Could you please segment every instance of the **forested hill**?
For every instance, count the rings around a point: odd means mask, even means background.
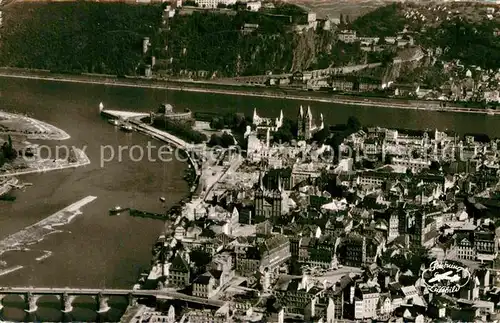
[[[163,25],[162,5],[136,5],[116,3],[73,2],[69,3],[20,3],[12,5],[4,11],[4,24],[1,32],[0,65],[24,68],[33,68],[72,73],[99,73],[121,75],[135,75],[142,71],[138,68],[149,61],[151,54],[156,57],[155,71],[176,75],[183,71],[204,71],[221,77],[228,76],[261,74],[271,71],[276,73],[378,61],[374,54],[361,51],[358,44],[344,44],[338,41],[334,32],[322,30],[294,31],[295,25],[307,23],[307,14],[301,9],[292,5],[283,4],[274,9],[258,13],[241,10],[232,11],[231,14],[211,12],[195,12],[190,15],[176,15]],[[142,55],[142,37],[150,37],[152,45],[147,55]],[[255,30],[243,31],[245,24],[259,25]]]
[[[142,39],[147,36],[154,37],[161,23],[161,5],[130,5],[122,3],[97,3],[84,1],[69,3],[24,3],[14,4],[3,10],[4,23],[1,30],[0,65],[13,67],[45,69],[66,72],[78,72],[105,73],[122,75],[133,74],[142,56]]]
[[[446,60],[455,59],[460,59],[463,64],[480,66],[487,69],[500,69],[500,37],[496,36],[499,26],[495,22],[486,20],[482,22],[476,23],[460,19],[453,20],[444,22],[438,27],[428,30],[424,35],[423,42],[430,47],[440,47],[443,51],[443,56]]]

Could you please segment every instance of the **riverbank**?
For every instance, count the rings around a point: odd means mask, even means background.
[[[110,76],[86,75],[53,74],[48,71],[37,71],[15,70],[3,68],[0,72],[0,77],[73,83],[92,84],[125,87],[159,89],[188,92],[219,94],[278,99],[284,99],[337,104],[378,108],[386,108],[427,111],[500,115],[500,111],[453,106],[441,107],[437,102],[415,101],[410,101],[398,99],[374,97],[362,97],[346,96],[323,92],[314,92],[257,86],[251,86],[211,82],[203,82],[184,80],[159,80],[134,77],[121,78]]]
[[[70,139],[70,135],[61,129],[39,120],[24,115],[0,111],[0,135],[7,135],[15,137],[20,137],[32,140],[41,140],[60,141]],[[83,150],[73,147],[74,162],[67,159],[45,159],[35,155],[32,157],[18,156],[17,159],[3,166],[0,172],[0,177],[8,177],[35,173],[39,173],[83,166],[90,164],[90,160]],[[29,143],[25,142],[23,143],[29,146]],[[24,151],[24,149],[19,150]]]
[[[73,148],[75,158],[75,162],[71,162],[67,159],[60,159],[56,160],[48,159],[41,159],[28,162],[27,163],[26,167],[21,169],[7,170],[0,173],[0,178],[7,177],[23,175],[37,173],[43,173],[53,171],[79,167],[88,165],[92,162],[90,160],[83,150],[75,148]]]
[[[66,140],[71,137],[63,130],[44,122],[32,118],[28,116],[0,111],[0,134],[25,136],[29,139],[36,140]]]

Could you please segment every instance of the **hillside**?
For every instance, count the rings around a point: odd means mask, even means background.
[[[183,70],[215,72],[217,76],[222,77],[252,75],[261,75],[269,71],[276,73],[284,73],[315,68],[325,68],[331,66],[362,63],[373,60],[372,55],[362,51],[358,44],[345,44],[338,41],[335,33],[331,31],[326,31],[320,28],[297,32],[293,30],[293,25],[269,15],[244,12],[239,12],[235,15],[228,15],[205,12],[196,12],[189,16],[175,16],[170,23],[170,30],[167,35],[168,48],[167,52],[159,53],[161,57],[171,59],[172,63],[161,68],[171,69],[173,75]],[[242,31],[247,24],[259,25],[254,29],[247,32]]]
[[[105,73],[122,75],[135,73],[135,69],[142,59],[142,39],[146,36],[153,37],[161,22],[161,7],[157,5],[129,5],[121,3],[105,3],[75,2],[73,3],[20,3],[9,6],[4,12],[4,25],[1,31],[0,65],[13,67],[46,69],[63,72],[76,72]]]
[[[361,36],[385,36],[383,37],[392,36],[403,30],[407,22],[405,18],[402,14],[402,5],[396,3],[381,7],[362,16],[353,21],[351,27],[354,30]]]

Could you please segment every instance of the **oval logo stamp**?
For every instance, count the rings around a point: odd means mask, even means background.
[[[455,293],[465,286],[471,278],[471,274],[468,268],[458,263],[435,260],[422,274],[422,279],[425,285],[429,290],[430,292],[439,293]]]

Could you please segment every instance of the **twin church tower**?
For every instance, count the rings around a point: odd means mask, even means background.
[[[298,140],[308,140],[312,138],[313,133],[322,130],[324,127],[324,122],[322,113],[320,116],[320,120],[321,122],[319,126],[315,125],[313,121],[313,118],[310,106],[307,107],[307,111],[305,114],[303,106],[300,106],[297,118],[297,124],[298,130],[296,135]],[[271,132],[276,131],[283,126],[284,118],[283,111],[280,112],[280,116],[274,119],[272,118],[266,118],[260,117],[257,113],[256,109],[254,109],[252,121],[255,126],[259,129],[259,128],[266,129]]]

